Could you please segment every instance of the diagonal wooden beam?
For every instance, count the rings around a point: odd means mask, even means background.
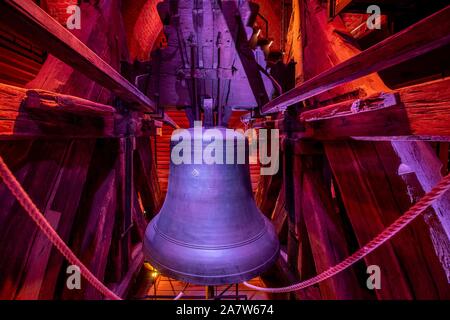
[[[320,94],[344,84],[368,75],[372,73],[381,71],[426,53],[450,43],[450,6],[447,7],[362,52],[305,82],[301,85],[272,100],[262,108],[262,114],[268,114],[283,111],[289,106]]]
[[[13,27],[16,32],[38,43],[56,57],[101,85],[110,90],[120,98],[132,104],[133,108],[139,111],[152,113],[156,111],[156,106],[154,102],[146,96],[82,42],[50,16],[32,1],[26,0],[5,0],[0,3],[0,17],[2,22]],[[164,115],[164,121],[172,126],[177,127],[176,123],[168,116]]]

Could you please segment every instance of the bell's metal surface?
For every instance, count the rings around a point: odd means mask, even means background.
[[[144,241],[144,252],[147,260],[163,274],[179,280],[202,285],[213,285],[237,283],[248,280],[260,274],[273,264],[278,257],[279,243],[271,222],[260,212],[255,203],[251,187],[248,161],[244,164],[236,164],[237,138],[245,139],[237,134],[227,146],[224,129],[215,129],[223,133],[223,158],[225,163],[226,152],[234,151],[234,164],[193,164],[175,164],[171,158],[168,189],[165,201],[160,212],[148,225]],[[203,135],[202,141],[192,141],[191,147],[192,159],[194,161],[194,152],[204,151],[211,142],[210,137]],[[171,151],[177,142],[171,141]],[[188,129],[191,134],[194,129]]]

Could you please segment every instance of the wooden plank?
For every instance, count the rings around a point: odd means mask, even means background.
[[[26,109],[31,110],[56,111],[81,115],[89,115],[110,116],[117,112],[113,107],[88,100],[68,95],[54,93],[48,91],[35,89],[31,89],[26,91],[26,97],[24,98],[22,106]],[[20,88],[16,88],[16,90],[20,90]]]
[[[148,115],[140,112],[132,112],[125,114],[115,114],[115,131],[116,137],[120,137],[122,138],[127,136],[144,137],[149,137],[158,135],[161,129],[162,125],[162,121],[160,121],[153,119]]]
[[[145,214],[142,207],[137,194],[133,197],[134,201],[133,210],[132,215],[133,227],[133,231],[137,232],[136,233],[138,238],[142,241],[144,240],[146,228],[148,224],[147,220],[145,218]]]
[[[56,181],[49,193],[49,198],[46,210],[53,210],[61,213],[60,222],[56,230],[60,236],[66,243],[70,243],[73,227],[78,219],[77,212],[82,193],[86,183],[86,179],[88,172],[89,164],[92,158],[95,146],[95,140],[86,140],[74,140],[69,142],[70,146],[68,150],[63,163],[61,163],[59,173]],[[56,248],[48,243],[51,249],[51,253],[48,260],[42,260],[46,265],[45,273],[39,293],[39,299],[52,299],[60,296],[56,291],[58,278],[61,273],[67,276],[65,267],[66,266],[66,260]],[[24,283],[24,285],[30,285],[30,283]]]
[[[223,3],[221,9],[225,20],[229,30],[232,35],[234,44],[237,49],[237,57],[240,61],[244,72],[247,78],[252,93],[256,101],[256,106],[265,105],[269,100],[269,95],[266,89],[266,85],[259,68],[255,56],[255,54],[249,46],[244,44],[248,42],[248,26],[244,24],[246,19],[236,19],[236,14],[240,14],[242,18],[244,15],[250,16],[251,12],[244,13],[243,11],[250,10],[248,3],[243,3],[238,8],[238,3],[234,1],[228,1]]]
[[[26,263],[26,269],[23,284],[15,298],[18,300],[36,300],[39,298],[39,294],[45,275],[46,268],[52,249],[52,245],[46,236],[42,232],[38,232],[29,256]],[[58,226],[62,213],[50,210],[45,211],[45,217],[52,227],[56,230]]]
[[[22,277],[26,271],[28,257],[33,247],[33,243],[38,233],[36,224],[32,221],[2,182],[0,182],[0,254],[6,259],[0,259],[0,299],[13,299],[20,289]],[[40,210],[44,212],[50,197],[49,190],[51,190],[58,178],[59,172],[69,146],[68,142],[54,141],[35,141],[31,145],[23,142],[15,143],[2,142],[0,153],[18,180]]]
[[[415,174],[422,190],[416,191],[419,195],[430,191],[442,178],[441,169],[443,164],[436,155],[433,149],[428,144],[419,142],[393,142],[392,146],[400,158],[403,164],[407,165]],[[432,204],[438,223],[430,223],[430,230],[431,236],[435,245],[435,249],[442,263],[448,279],[450,279],[450,246],[447,245],[450,243],[450,194],[446,193]]]
[[[439,260],[432,248],[429,227],[421,221],[422,217],[412,223],[400,233],[390,240],[404,271],[404,276],[410,284],[412,291],[416,299],[447,299],[450,292],[450,286],[445,284],[446,278]],[[381,208],[380,215],[382,223],[386,226],[394,221],[410,208],[411,202],[406,202],[409,190],[398,175],[400,160],[393,150],[390,143],[383,143],[353,142],[355,152],[359,157],[361,165],[366,172],[367,182],[373,187],[376,200]],[[376,186],[386,186],[381,188]],[[362,150],[363,156],[360,156]]]
[[[326,181],[323,175],[323,169],[324,157],[320,155],[302,155],[297,157],[296,161],[301,162],[299,165],[301,171],[295,178],[301,180],[302,189],[301,193],[297,192],[298,204],[302,212],[301,217],[304,221],[312,252],[317,273],[323,272],[329,268],[337,264],[351,254],[346,235],[348,231],[344,228],[344,224],[338,212],[336,212],[330,192],[331,183]],[[352,268],[319,284],[322,299],[366,299],[370,298],[370,294],[361,287],[354,268]]]
[[[386,227],[381,218],[382,212],[385,208],[381,203],[377,202],[376,194],[379,189],[384,189],[386,185],[380,182],[377,186],[372,186],[366,178],[368,172],[360,161],[359,155],[354,152],[351,146],[345,142],[339,143],[330,144],[325,144],[325,148],[328,159],[344,202],[346,211],[360,246],[364,245],[380,232]],[[365,258],[366,265],[379,265],[382,269],[382,289],[374,291],[379,299],[412,299],[413,297],[409,283],[404,274],[404,270],[391,243],[387,243]]]
[[[137,149],[135,161],[135,185],[140,199],[145,210],[149,218],[157,214],[161,206],[163,199],[157,174],[157,170],[155,160],[156,160],[151,147],[151,139],[144,137],[136,138],[136,149]]]
[[[40,47],[44,47],[56,57],[82,73],[94,81],[100,84],[113,92],[122,99],[130,103],[132,107],[144,112],[155,112],[156,108],[155,103],[146,96],[109,65],[82,42],[50,16],[32,1],[24,0],[7,0],[1,2],[1,6],[0,15],[2,22],[12,26],[16,32],[39,43]],[[166,122],[176,127],[176,125],[167,114],[164,118]]]
[[[103,281],[107,265],[108,255],[112,240],[112,233],[116,209],[116,196],[117,190],[115,164],[117,160],[117,140],[110,139],[106,141],[97,141],[91,162],[90,162],[84,189],[77,207],[78,209],[76,214],[77,224],[72,227],[71,234],[71,240],[74,251],[81,260],[97,277]],[[62,299],[103,299],[102,295],[83,279],[81,290],[69,290],[65,287],[62,294]]]
[[[426,53],[450,43],[450,19],[448,19],[450,12],[450,6],[447,7],[398,33],[324,72],[305,82],[301,85],[272,100],[262,108],[262,113],[266,114],[282,111],[289,106],[330,90],[342,84],[355,80],[372,73],[381,71],[390,67]]]
[[[113,68],[86,46],[72,34],[33,2],[24,0],[6,0],[2,6],[2,21],[13,25],[16,31],[19,32],[29,39],[33,39],[37,41],[59,59],[68,64],[92,79],[99,82],[115,93],[120,97],[143,106],[146,111],[155,111],[155,104],[141,92],[133,86]]]
[[[334,17],[335,16],[345,9],[346,7],[352,3],[352,0],[331,0],[328,2],[330,7],[329,9],[330,11],[330,17]]]
[[[112,289],[116,294],[124,298],[131,288],[133,279],[137,276],[143,264],[144,260],[144,256],[142,250],[142,245],[140,244],[133,249],[131,256],[132,260],[128,269],[126,273],[119,283],[115,284]]]
[[[284,138],[283,143],[283,187],[285,203],[285,207],[287,215],[287,266],[293,275],[297,275],[299,280],[305,280],[316,275],[316,271],[312,254],[310,240],[308,237],[306,226],[303,217],[303,210],[301,202],[304,190],[303,189],[302,171],[301,162],[298,161],[298,157],[294,154],[295,146],[295,140],[291,138]]]
[[[128,270],[131,257],[131,239],[130,235],[132,219],[133,206],[135,202],[133,198],[135,196],[133,178],[134,180],[133,167],[133,162],[135,146],[135,139],[131,137],[119,138],[120,147],[117,173],[118,181],[118,191],[119,189],[118,204],[116,214],[118,223],[120,224],[120,235],[117,241],[120,243],[122,255],[122,265],[124,271]]]
[[[260,176],[257,183],[257,187],[255,197],[255,201],[258,207],[265,216],[270,217],[275,207],[282,185],[282,181],[281,170],[275,175],[264,175]]]
[[[292,151],[293,147],[292,146],[293,144],[291,139],[287,138],[283,140],[283,155],[282,153],[283,178],[285,206],[287,217],[287,247],[286,251],[287,255],[287,265],[291,272],[297,276],[301,274],[307,278],[309,274],[303,275],[303,268],[298,268],[299,260],[303,261],[303,257],[308,250],[305,249],[309,247],[309,244],[306,240],[303,228],[298,228],[297,225],[298,220],[297,215],[298,207],[295,202],[295,192],[301,192],[301,187],[296,186],[295,175],[294,156]],[[300,267],[304,266],[305,264],[300,263]],[[308,270],[310,274],[315,271]]]
[[[337,198],[342,198],[345,208],[339,208],[347,214],[360,247],[366,243],[404,212],[404,206],[401,207],[398,198],[405,196],[407,190],[404,185],[393,183],[397,168],[386,169],[386,163],[395,162],[396,157],[385,157],[379,150],[375,150],[372,143],[365,142],[361,143],[332,141],[325,144],[325,152],[329,160],[338,187]],[[382,246],[365,259],[366,263],[380,265],[382,274],[382,290],[374,290],[379,299],[391,299],[397,297],[406,299],[442,296],[435,286],[440,278],[433,275],[428,253],[424,256],[422,243],[427,242],[429,238],[423,238],[424,234],[417,235],[409,228],[403,233]],[[331,68],[334,64],[344,61],[358,54],[358,50],[335,35],[336,31],[343,29],[338,17],[332,21],[327,21],[318,0],[302,0],[305,20],[301,34],[309,40],[304,47],[304,75],[307,80]],[[365,97],[381,92],[389,92],[375,73],[368,77],[355,81],[314,98],[314,102],[326,100],[353,91],[357,88],[364,88]],[[392,146],[384,144],[385,153],[392,150]],[[416,275],[424,273],[424,277]]]
[[[117,151],[117,159],[115,166],[117,185],[116,191],[117,195],[117,203],[114,217],[113,238],[117,240],[111,243],[110,253],[108,259],[108,264],[112,266],[112,268],[108,268],[105,279],[109,282],[114,283],[119,282],[128,270],[131,256],[131,252],[129,250],[131,242],[129,237],[124,237],[126,231],[130,231],[125,229],[126,209],[126,178],[127,180],[126,173],[126,144],[125,142],[126,138],[122,138],[118,140],[119,145]],[[134,202],[131,203],[133,206]]]
[[[285,209],[284,190],[284,186],[281,186],[281,189],[278,195],[273,212],[272,211],[271,219],[276,231],[280,241],[284,240],[286,238],[287,226],[287,213]]]
[[[135,285],[136,288],[132,294],[131,298],[144,299],[148,300],[157,299],[159,300],[164,299],[171,300],[184,289],[184,295],[180,300],[190,300],[195,299],[200,300],[205,299],[205,286],[190,283],[185,289],[185,284],[187,283],[163,276],[159,276],[155,279],[151,277],[151,272],[143,268],[140,276],[136,282],[141,285]],[[222,300],[229,300],[235,298],[238,294],[240,300],[269,300],[269,294],[267,293],[251,289],[240,283],[237,290],[235,285],[230,287],[227,285],[221,285],[215,286],[215,292],[216,296],[223,292]],[[249,283],[256,286],[266,287],[259,277],[247,281]],[[143,288],[142,283],[146,284],[145,288]],[[148,283],[150,286],[146,287]]]
[[[4,84],[0,84],[0,139],[23,138],[35,138],[39,137],[54,138],[75,138],[110,137],[114,136],[114,109],[109,106],[95,103],[82,99],[65,95],[60,95],[44,91],[36,90],[29,90]]]
[[[407,188],[405,184],[400,182],[397,171],[399,160],[390,147],[389,142],[384,144],[364,142],[342,142],[325,145],[332,169],[337,181],[347,213],[352,225],[360,247],[397,219],[409,207],[409,203],[405,203]],[[424,243],[430,243],[430,236],[425,225],[418,220],[412,224],[366,258],[367,264],[375,264],[381,267],[383,282],[382,289],[374,291],[378,297],[383,299],[403,296],[403,298],[414,297],[420,299],[438,299],[448,297],[448,285],[440,285],[445,278],[442,267],[435,267],[440,264],[436,255],[430,255],[431,247],[426,250]],[[390,282],[395,278],[395,283]],[[390,190],[396,190],[395,194]]]
[[[449,78],[404,88],[393,93],[381,94],[363,100],[342,103],[305,112],[300,116],[306,127],[305,137],[323,140],[339,139],[352,137],[356,139],[397,140],[439,140],[446,141],[450,140],[450,82]]]
[[[127,135],[142,136],[151,136],[156,134],[158,127],[162,127],[162,122],[152,119],[147,115],[140,112],[133,112],[126,116],[119,115],[113,107],[77,97],[41,90],[20,88],[0,83],[0,139],[34,138],[38,137],[49,138],[97,138],[119,137]]]

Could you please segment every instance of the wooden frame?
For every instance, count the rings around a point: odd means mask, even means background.
[[[25,89],[0,83],[0,139],[19,139],[40,138],[55,139],[90,138],[118,138],[130,135],[137,137],[154,136],[162,125],[161,121],[152,119],[148,116],[137,113],[131,113],[126,116],[118,114],[113,107],[68,95],[59,94],[43,90]],[[131,121],[134,126],[128,126]]]
[[[155,103],[146,96],[76,37],[40,8],[33,1],[23,0],[5,0],[0,5],[0,15],[2,22],[13,25],[15,31],[30,39],[34,39],[43,47],[56,57],[70,66],[81,72],[88,77],[111,91],[125,101],[130,103],[131,107],[138,111],[152,113],[157,112]],[[164,121],[172,126],[177,127],[176,123],[169,117],[165,114]]]
[[[295,88],[272,100],[262,107],[262,114],[269,114],[283,111],[289,106],[298,103],[344,84],[363,77],[373,73],[378,72],[436,49],[450,43],[450,18],[450,6],[447,7],[366,50],[307,81]],[[251,116],[246,114],[245,119]]]
[[[450,141],[450,78],[404,88],[392,93],[382,93],[366,99],[338,104],[305,112],[300,117],[306,128],[305,137],[321,140],[328,140],[350,138],[361,140],[419,140]]]

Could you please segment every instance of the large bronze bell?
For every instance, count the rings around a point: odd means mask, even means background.
[[[251,187],[248,160],[243,164],[236,164],[237,157],[234,164],[196,164],[175,164],[171,156],[170,173],[167,195],[161,211],[148,225],[144,242],[144,252],[147,260],[163,274],[173,278],[195,284],[208,285],[231,284],[246,281],[260,274],[274,263],[279,254],[279,243],[271,222],[260,212],[255,203]],[[211,142],[211,138],[204,134],[199,138],[193,138],[191,152],[194,160],[194,152],[203,151]],[[237,133],[232,142],[228,144],[228,153],[232,149],[237,152],[237,139],[246,139]],[[223,158],[225,163],[227,148],[225,129],[216,129],[223,132]],[[171,140],[171,150],[179,142]],[[192,134],[194,129],[187,130]]]

